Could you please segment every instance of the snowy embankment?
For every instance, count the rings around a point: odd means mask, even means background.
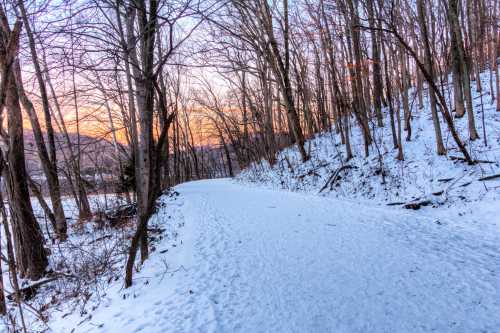
[[[187,183],[177,186],[178,196],[166,196],[161,199],[162,207],[151,221],[166,227],[165,238],[155,244],[155,250],[140,272],[135,275],[134,286],[124,291],[121,280],[111,282],[104,295],[90,297],[86,313],[63,311],[53,312],[48,324],[54,332],[146,332],[150,333],[171,332],[496,332],[500,326],[500,234],[482,236],[455,227],[451,221],[423,217],[412,211],[403,211],[312,195],[244,186],[228,179]]]
[[[351,141],[355,158],[345,161],[345,147],[340,142],[340,136],[334,132],[321,134],[306,142],[306,150],[310,151],[311,159],[305,163],[301,162],[299,153],[294,146],[278,153],[276,163],[272,166],[265,161],[254,163],[237,177],[240,182],[251,185],[256,184],[270,188],[312,193],[349,200],[363,201],[378,205],[399,207],[409,203],[425,203],[419,214],[447,218],[464,227],[477,229],[479,233],[485,233],[484,228],[496,233],[500,232],[500,177],[487,179],[491,176],[500,174],[500,112],[496,112],[495,105],[486,89],[489,85],[489,71],[481,74],[483,94],[476,93],[476,82],[472,85],[476,127],[481,139],[468,141],[467,116],[454,121],[473,158],[481,162],[471,166],[458,159],[462,157],[445,124],[441,123],[444,144],[447,148],[448,156],[437,156],[436,151],[435,137],[427,93],[424,93],[424,108],[420,109],[413,88],[409,93],[412,107],[412,141],[403,141],[404,161],[397,160],[397,149],[394,149],[387,111],[384,128],[373,128],[378,145],[372,145],[369,158],[365,158],[362,136],[353,118]],[[447,101],[453,98],[451,90],[446,93]]]
[[[125,203],[124,199],[112,194],[105,195],[88,195],[90,207],[94,214],[92,221],[83,223],[78,219],[78,208],[72,197],[63,197],[63,206],[68,224],[69,236],[67,241],[60,243],[53,239],[54,235],[50,223],[38,201],[32,197],[32,204],[34,212],[46,240],[45,246],[50,254],[48,272],[47,276],[38,281],[19,279],[19,283],[23,296],[22,309],[24,318],[21,317],[18,305],[13,300],[13,284],[6,261],[2,263],[3,282],[7,299],[8,316],[0,317],[0,332],[21,332],[23,319],[29,332],[45,332],[50,326],[50,319],[54,313],[63,311],[84,313],[88,311],[87,304],[88,298],[103,293],[110,281],[121,275],[121,267],[128,244],[128,238],[132,231],[132,228],[112,228],[106,227],[101,215],[109,208],[119,206]],[[7,259],[7,248],[3,224],[0,237],[2,254]],[[48,204],[51,205],[50,199],[46,198]]]

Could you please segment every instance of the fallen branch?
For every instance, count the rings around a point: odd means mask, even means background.
[[[161,234],[165,232],[167,230],[163,228],[147,228],[148,232],[153,233]]]
[[[484,177],[477,179],[480,181],[485,181],[492,180],[498,178],[500,178],[500,174],[494,174],[496,175],[492,175]]]
[[[26,301],[30,299],[35,296],[38,289],[42,286],[49,283],[57,280],[61,278],[76,278],[76,276],[69,274],[59,272],[54,275],[45,279],[38,281],[24,287],[19,288],[18,292],[22,299]],[[7,297],[10,300],[14,300],[16,292],[15,291],[8,294]]]
[[[333,185],[336,181],[340,172],[344,170],[353,168],[353,166],[351,165],[344,165],[339,168],[329,177],[327,181],[318,193],[320,193],[323,191],[330,185],[330,190],[331,190]]]
[[[88,243],[88,245],[101,241],[105,239],[111,238],[113,236],[109,235],[105,235],[105,236],[100,237],[93,240]]]
[[[476,160],[473,160],[474,164],[479,163],[491,164],[495,164],[497,162],[485,160],[474,159]],[[448,157],[452,160],[457,160],[467,162],[467,160],[465,158],[456,156],[450,156]]]
[[[443,182],[448,182],[454,179],[453,177],[449,178],[445,178],[439,179],[436,181]]]
[[[318,177],[320,175],[314,170],[309,170],[308,172],[297,177],[298,179],[302,180],[307,176],[314,176]]]
[[[19,294],[22,298],[24,300],[28,300],[35,296],[38,289],[40,287],[44,285],[54,281],[60,278],[60,276],[56,276],[43,280],[39,281],[19,289]],[[14,300],[14,299],[16,292],[11,293],[6,296],[10,300]]]
[[[301,175],[298,176],[299,179],[301,179],[307,176],[312,176],[310,175],[319,176],[316,172],[316,171],[329,165],[331,163],[323,163],[309,170],[305,173]]]
[[[404,205],[403,208],[408,209],[417,210],[424,206],[427,206],[433,203],[432,202],[431,200],[424,200],[419,202],[415,202],[409,203]]]
[[[482,94],[481,94],[475,97],[474,100],[475,100],[484,96],[489,95],[489,93],[487,92]]]
[[[390,206],[397,206],[405,204],[405,202],[391,202],[393,203],[388,203],[385,205]]]

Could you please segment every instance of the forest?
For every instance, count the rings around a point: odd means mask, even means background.
[[[406,228],[376,231],[471,248],[480,269],[463,259],[468,273],[500,269],[500,2],[495,0],[0,0],[0,332],[97,332],[102,326],[92,324],[92,312],[114,292],[114,303],[145,293],[151,282],[143,275],[157,267],[157,283],[176,284],[164,276],[188,274],[191,254],[197,259],[196,248],[174,257],[206,224],[188,224],[199,208],[199,222],[207,215],[217,223],[244,223],[249,229],[253,219],[235,214],[240,202],[229,204],[239,196],[256,221],[284,220],[279,230],[310,228],[286,216],[300,207],[298,216],[312,214],[323,205],[313,199],[298,200],[292,194],[278,194],[284,190],[340,200],[331,206],[332,212],[310,218],[337,224],[326,219],[346,211],[346,221],[368,218],[360,212],[376,201],[375,220],[399,220],[381,209],[407,215],[405,208],[417,214],[415,219],[428,218],[458,228],[440,231]],[[365,326],[345,325],[341,316],[336,323],[317,318],[320,325],[286,327],[286,315],[275,314],[281,324],[263,318],[256,326],[244,326],[252,321],[244,306],[224,307],[220,326],[199,326],[197,314],[191,314],[192,326],[149,326],[144,332],[288,331],[334,332],[489,332],[500,330],[499,303],[489,298],[500,295],[500,281],[487,274],[455,281],[458,285],[488,286],[446,303],[477,297],[485,303],[484,312],[453,319],[457,326],[385,326],[381,318],[358,317]],[[280,205],[262,201],[259,207],[253,200],[267,192],[246,193],[256,185],[273,188],[277,194],[269,198],[291,195],[276,216],[257,212]],[[248,231],[271,242],[290,240],[280,251],[293,253],[300,244],[278,233],[263,234],[268,222]],[[369,243],[378,237],[355,224],[346,242]],[[212,249],[230,239],[244,239],[245,235],[230,237],[229,229],[212,229]],[[460,260],[461,251],[442,249],[443,270],[439,274],[447,274],[447,264]],[[104,332],[138,332],[134,329],[105,326]],[[218,214],[210,200],[228,200]],[[400,323],[410,322],[421,314],[404,313]],[[242,326],[223,326],[236,322],[232,312],[241,313]],[[328,256],[324,250],[310,253],[311,257]],[[217,253],[227,259],[230,248]],[[176,243],[161,251],[165,241]],[[188,295],[199,292],[187,285]],[[196,275],[193,285],[206,277]],[[451,319],[453,310],[442,315]]]

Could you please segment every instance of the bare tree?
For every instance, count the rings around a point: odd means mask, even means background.
[[[15,70],[18,60],[19,36],[22,24],[18,20],[11,30],[3,7],[0,7],[0,23],[1,27],[0,50],[0,64],[2,75],[0,106],[7,110],[8,124],[8,130],[6,134],[2,129],[2,138],[5,142],[2,146],[3,153],[6,157],[8,168],[4,169],[3,175],[6,180],[12,220],[13,233],[17,262],[21,276],[32,279],[37,279],[43,276],[48,263],[43,237],[37,221],[34,216],[28,188],[25,161],[22,115],[15,75]]]

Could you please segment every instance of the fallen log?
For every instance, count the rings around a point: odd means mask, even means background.
[[[453,177],[449,178],[445,178],[439,179],[436,181],[441,182],[448,182],[454,179]]]
[[[424,200],[422,201],[409,203],[404,205],[403,208],[408,209],[417,210],[421,208],[422,207],[432,204],[432,201],[430,200]]]
[[[103,240],[108,239],[112,237],[111,235],[107,235],[100,237],[93,240],[88,243],[88,245],[98,242]]]
[[[495,179],[500,178],[500,174],[497,174],[493,175],[487,176],[477,179],[480,181],[486,181]]]
[[[312,176],[310,175],[319,176],[317,172],[316,171],[329,165],[331,163],[321,163],[321,164],[309,170],[305,173],[298,176],[297,178],[302,179],[307,176]]]
[[[491,161],[485,160],[475,159],[477,160],[473,160],[473,162],[474,164],[479,163],[491,164],[495,164],[496,163],[495,161]],[[465,158],[456,156],[450,156],[448,157],[452,160],[457,160],[466,162]]]
[[[329,177],[327,181],[318,193],[320,193],[325,190],[329,185],[331,190],[333,185],[337,179],[338,176],[340,172],[344,170],[353,168],[353,166],[351,165],[344,165],[339,168]]]
[[[109,210],[105,212],[105,217],[108,224],[112,227],[118,227],[122,223],[127,220],[133,218],[137,215],[137,208],[136,204],[125,204]]]
[[[37,290],[42,286],[49,283],[54,281],[60,278],[62,276],[55,276],[50,278],[49,278],[39,281],[36,282],[24,287],[19,289],[19,292],[18,290],[20,296],[24,301],[28,300],[32,298],[36,295]],[[6,296],[9,300],[13,301],[16,294],[16,292],[14,291]]]
[[[405,202],[390,202],[392,203],[388,203],[385,205],[390,206],[397,206],[405,204]]]

